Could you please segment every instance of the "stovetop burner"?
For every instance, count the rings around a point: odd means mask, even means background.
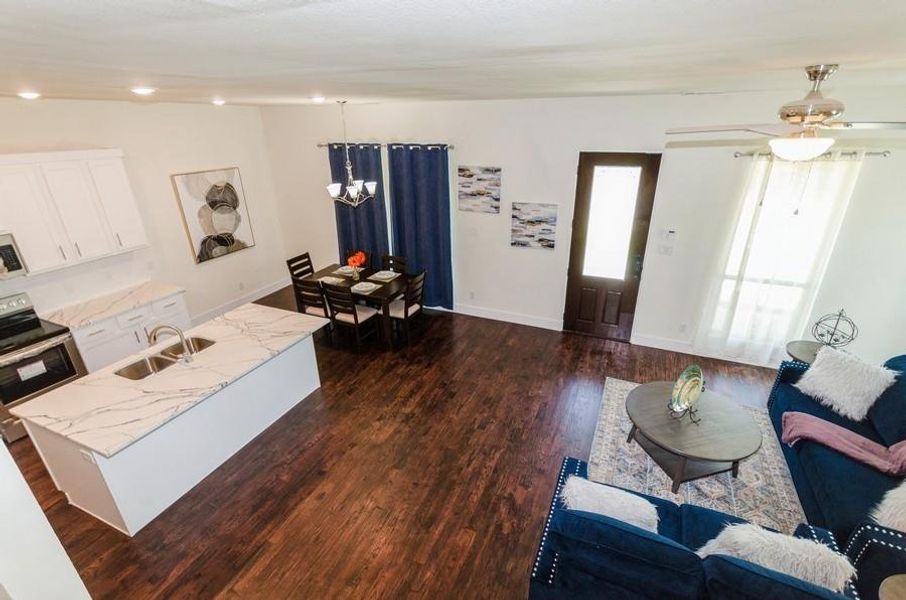
[[[23,293],[0,299],[0,355],[11,353],[43,341],[69,332],[68,328],[39,318],[34,310],[33,306],[27,295]]]

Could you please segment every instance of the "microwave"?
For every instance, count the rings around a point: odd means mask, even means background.
[[[27,274],[27,270],[21,254],[15,242],[13,235],[9,233],[0,233],[0,280],[10,278]]]

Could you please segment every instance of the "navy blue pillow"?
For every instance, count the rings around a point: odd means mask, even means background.
[[[900,372],[895,383],[882,394],[869,411],[868,418],[886,445],[890,446],[906,439],[906,374],[906,354],[889,359],[885,364],[887,368]]]

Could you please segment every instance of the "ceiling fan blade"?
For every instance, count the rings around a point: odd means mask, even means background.
[[[669,135],[732,132],[746,132],[769,136],[780,136],[801,131],[801,127],[783,123],[775,124],[749,124],[721,125],[690,127],[672,128],[665,131]]]
[[[858,130],[872,130],[895,129],[906,129],[906,122],[855,122],[833,121],[820,124],[819,127],[823,129]]]

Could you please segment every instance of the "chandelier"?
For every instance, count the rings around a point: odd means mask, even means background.
[[[350,206],[354,208],[368,200],[373,198],[377,187],[377,182],[360,180],[354,178],[351,161],[349,155],[349,148],[344,109],[345,99],[337,102],[340,106],[345,152],[345,167],[347,175],[347,180],[345,187],[340,183],[332,183],[326,187],[330,197],[336,201]]]

